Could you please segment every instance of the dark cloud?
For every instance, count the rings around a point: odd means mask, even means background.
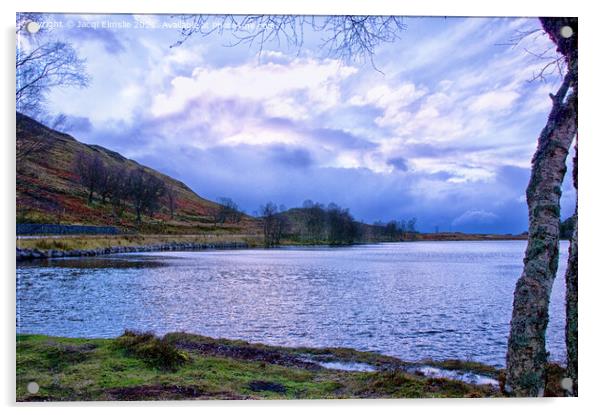
[[[281,145],[278,145],[270,147],[271,158],[277,163],[295,168],[305,168],[311,165],[313,162],[310,152],[302,148],[291,148]]]
[[[64,131],[70,134],[80,135],[81,134],[86,134],[92,131],[93,126],[89,118],[87,117],[68,115],[65,120],[64,125]]]
[[[454,175],[448,172],[444,171],[438,171],[440,172],[433,173],[430,175],[433,179],[441,181],[446,181],[450,179],[455,177]]]
[[[459,155],[464,155],[468,153],[484,151],[495,149],[495,147],[489,146],[472,146],[460,145],[456,146],[450,145],[445,146],[423,143],[407,145],[404,149],[409,156],[418,157],[434,158],[444,156],[448,156],[456,154]]]
[[[318,128],[308,131],[317,140],[326,144],[333,144],[340,148],[351,149],[368,149],[377,148],[376,144],[368,140],[361,138],[342,130],[325,128]]]
[[[408,165],[407,160],[402,157],[394,157],[396,158],[391,158],[387,160],[387,164],[388,164],[396,169],[396,170],[401,171],[407,171],[408,169]]]
[[[93,128],[87,133],[80,136],[76,134],[76,138],[89,144],[97,144],[121,153],[125,156],[144,148],[154,141],[164,139],[158,131],[156,122],[152,122],[148,120],[140,118],[135,118],[137,121],[130,123],[123,121],[106,122],[101,125],[93,125]]]
[[[289,129],[298,130],[303,130],[295,122],[287,118],[279,117],[265,117],[265,123],[275,128]]]
[[[364,150],[373,149],[377,147],[375,143],[343,130],[331,128],[313,128],[309,127],[304,123],[281,117],[269,117],[265,119],[265,123],[271,127],[285,131],[290,131],[314,140],[319,143],[333,146],[339,149]]]
[[[514,166],[510,166],[506,165],[500,167],[497,171],[497,175],[501,183],[503,183],[506,185],[515,187],[524,193],[528,183],[530,175],[530,169]]]

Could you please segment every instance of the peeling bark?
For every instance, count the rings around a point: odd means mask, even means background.
[[[538,146],[532,161],[531,178],[526,192],[529,212],[529,238],[524,260],[524,268],[515,288],[510,334],[508,339],[506,392],[519,396],[542,396],[545,388],[545,373],[547,356],[545,337],[548,321],[548,310],[550,295],[558,266],[561,186],[566,172],[566,161],[571,143],[577,131],[577,20],[570,18],[542,18],[541,22],[544,29],[550,36],[566,59],[568,69],[561,86],[556,94],[552,96],[553,106],[545,126],[538,139]],[[570,25],[576,34],[571,38],[565,39],[560,36],[560,27]]]

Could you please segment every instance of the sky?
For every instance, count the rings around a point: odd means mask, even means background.
[[[547,62],[533,55],[543,52],[553,57],[552,42],[540,31],[528,36],[518,45],[509,44],[517,33],[539,28],[537,18],[406,18],[399,40],[377,47],[372,61],[337,59],[322,47],[324,33],[305,31],[303,48],[268,42],[260,52],[256,46],[232,45],[231,33],[189,37],[181,46],[170,47],[182,37],[176,26],[181,18],[164,15],[51,15],[48,20],[60,22],[51,35],[72,43],[86,62],[92,81],[87,89],[55,88],[48,96],[48,111],[67,115],[66,131],[82,142],[101,145],[183,181],[199,195],[213,200],[229,196],[250,215],[268,201],[291,208],[308,199],[326,204],[333,202],[350,209],[355,218],[369,223],[417,217],[417,228],[424,232],[443,231],[519,233],[527,230],[528,220],[525,193],[537,139],[552,105],[548,95],[558,87],[558,78],[550,75],[545,82],[532,79]],[[576,197],[569,179],[564,182],[561,209],[562,218],[572,214]]]

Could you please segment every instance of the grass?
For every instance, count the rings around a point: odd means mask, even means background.
[[[500,396],[493,388],[476,386],[448,379],[434,379],[410,374],[392,366],[397,360],[389,357],[346,349],[283,348],[243,342],[210,338],[181,333],[172,333],[160,339],[148,333],[127,332],[117,339],[81,339],[50,337],[41,335],[17,335],[17,401],[216,399],[294,399],[480,397]],[[306,361],[308,356],[369,362],[379,367],[377,372],[349,372],[326,369]],[[27,386],[31,381],[38,383],[40,390],[34,394],[27,392]]]

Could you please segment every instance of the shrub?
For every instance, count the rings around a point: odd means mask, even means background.
[[[63,241],[51,239],[41,239],[36,242],[35,246],[37,249],[48,250],[69,250],[70,248],[69,244]]]
[[[142,360],[150,366],[160,369],[175,371],[188,360],[188,355],[180,351],[174,346],[167,342],[165,339],[156,337],[153,333],[147,332],[137,332],[126,330],[123,335],[116,339],[116,345],[127,353]]]
[[[93,344],[89,343],[78,345],[69,345],[58,343],[52,341],[47,343],[43,352],[51,368],[58,369],[85,361],[89,357],[91,352],[97,347]]]

